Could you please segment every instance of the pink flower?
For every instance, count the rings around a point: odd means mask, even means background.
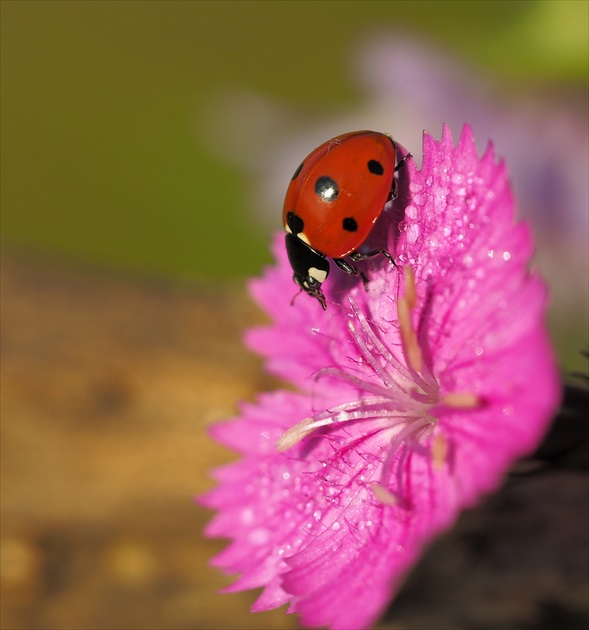
[[[374,238],[384,240],[397,266],[382,258],[360,264],[370,281],[365,291],[362,282],[334,269],[324,286],[328,310],[304,294],[291,306],[296,289],[280,235],[275,242],[276,265],[250,284],[253,296],[274,321],[271,325],[248,332],[247,343],[267,358],[267,368],[299,389],[262,394],[255,403],[243,405],[239,418],[213,427],[214,438],[241,453],[243,459],[215,471],[219,485],[200,501],[218,511],[206,530],[207,535],[231,538],[230,544],[212,563],[228,572],[242,574],[227,591],[264,587],[252,611],[267,610],[290,602],[289,612],[299,613],[302,624],[340,629],[367,628],[376,620],[427,543],[455,521],[461,509],[473,505],[483,494],[496,489],[513,460],[532,451],[541,438],[559,401],[559,379],[543,322],[547,295],[541,281],[527,270],[533,244],[526,224],[514,223],[514,205],[504,164],[496,164],[492,147],[479,160],[468,125],[455,149],[448,127],[439,143],[425,134],[421,171],[409,160],[399,174],[399,197],[383,214]]]

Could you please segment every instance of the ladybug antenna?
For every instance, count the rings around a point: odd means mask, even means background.
[[[290,305],[293,306],[296,298],[302,293],[303,289],[301,287],[298,292],[293,296],[290,302]]]

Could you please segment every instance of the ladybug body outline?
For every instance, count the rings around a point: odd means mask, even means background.
[[[396,165],[397,147],[389,135],[372,131],[357,131],[340,135],[322,144],[308,155],[295,172],[288,187],[283,208],[283,223],[286,234],[286,250],[294,273],[293,279],[300,289],[318,300],[326,310],[326,301],[320,287],[329,274],[329,257],[342,270],[351,275],[358,275],[358,270],[343,257],[356,261],[382,254],[393,262],[389,253],[382,249],[363,253],[357,251],[366,240],[388,201],[396,197],[395,173],[408,156]],[[366,285],[367,279],[361,274]]]

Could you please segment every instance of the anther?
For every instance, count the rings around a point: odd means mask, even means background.
[[[277,441],[275,447],[278,452],[282,452],[289,449],[315,430],[318,426],[316,421],[312,418],[307,418],[286,431]]]
[[[480,406],[481,402],[479,398],[476,394],[455,392],[456,393],[449,393],[443,396],[440,401],[443,404],[449,407],[457,409],[474,409]]]
[[[448,452],[448,443],[445,437],[441,434],[436,434],[433,439],[432,448],[432,456],[434,468],[437,471],[441,470],[446,461]]]
[[[417,295],[413,273],[410,267],[406,266],[404,270],[405,286],[405,294],[398,301],[398,315],[400,330],[404,353],[410,367],[416,372],[421,372],[422,366],[422,354],[418,342],[416,333],[411,320],[411,312],[415,307],[417,303]]]
[[[385,505],[393,506],[397,504],[397,499],[386,487],[379,483],[375,482],[371,484],[371,488],[373,492],[376,499]]]

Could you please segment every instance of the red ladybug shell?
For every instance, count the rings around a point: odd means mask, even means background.
[[[287,189],[283,212],[283,223],[287,233],[291,231],[287,222],[287,215],[292,212],[301,220],[296,223],[303,228],[295,235],[321,254],[333,258],[340,258],[353,252],[365,241],[391,195],[396,159],[395,145],[390,137],[381,133],[369,131],[358,131],[344,134],[327,141],[312,152],[297,169]]]

